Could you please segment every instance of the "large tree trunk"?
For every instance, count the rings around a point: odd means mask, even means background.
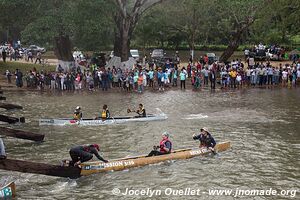
[[[233,54],[236,49],[237,51],[238,45],[239,47],[240,37],[234,37],[230,42],[226,49],[222,54],[220,58],[220,61],[223,62],[229,61],[228,60]]]
[[[55,46],[56,44],[55,51],[55,55],[57,56],[58,60],[67,61],[73,61],[73,59],[71,47],[71,42],[69,38],[69,36],[65,36],[61,35],[57,37],[55,37]]]
[[[132,33],[131,29],[133,29],[130,18],[122,18],[121,14],[116,21],[117,27],[117,29],[115,33],[114,50],[114,55],[120,57],[121,57],[121,62],[126,61],[128,60],[130,49],[130,41]]]
[[[120,57],[121,57],[121,62],[127,61],[129,57],[130,49],[130,42],[133,31],[139,19],[143,12],[144,12],[151,7],[163,1],[164,0],[135,0],[131,13],[127,11],[131,9],[128,9],[130,2],[126,0],[115,0],[118,10],[117,14],[115,16],[115,20],[117,27],[115,34],[114,49],[114,55]]]
[[[236,25],[236,31],[233,33],[228,45],[228,46],[224,52],[222,54],[220,58],[221,63],[222,62],[226,62],[233,54],[235,50],[236,51],[239,46],[240,42],[241,42],[243,34],[249,29],[250,25],[254,22],[253,18],[249,17],[245,23]]]
[[[71,42],[69,38],[69,36],[65,36],[61,35],[57,37],[55,37],[55,48],[54,52],[58,60],[59,65],[66,71],[69,71],[74,65],[74,61],[72,53],[72,47]]]

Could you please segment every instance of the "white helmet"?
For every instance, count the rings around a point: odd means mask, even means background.
[[[76,110],[80,110],[81,108],[82,107],[78,106],[77,105]]]

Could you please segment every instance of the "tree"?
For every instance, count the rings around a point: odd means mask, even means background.
[[[226,62],[237,49],[242,41],[245,37],[249,30],[251,25],[253,24],[256,19],[257,13],[262,8],[264,4],[263,5],[264,0],[242,1],[244,0],[224,0],[218,3],[220,4],[216,4],[216,9],[213,13],[215,14],[214,18],[227,26],[227,30],[223,25],[223,33],[227,34],[228,46],[222,54],[220,58],[220,62]],[[218,24],[222,27],[222,23]]]
[[[42,0],[35,3],[36,12],[36,18],[30,22],[22,32],[23,41],[28,44],[35,43],[42,45],[46,45],[51,48],[54,47],[54,52],[63,68],[68,68],[72,63],[73,59],[72,52],[74,46],[81,48],[79,49],[96,50],[102,47],[100,45],[107,46],[113,44],[109,42],[114,38],[110,37],[113,28],[106,28],[108,27],[112,27],[112,21],[108,16],[107,6],[111,6],[111,4],[106,4],[104,0],[79,0],[75,1],[69,0],[62,1],[58,0],[54,0],[50,1],[46,0]]]
[[[3,41],[9,42],[19,40],[21,35],[21,31],[27,26],[34,17],[33,17],[36,13],[35,6],[34,6],[37,2],[37,0],[28,1],[16,0],[1,0],[0,5],[0,11],[1,9],[0,16],[0,42]],[[22,14],[22,17],[17,16],[15,13]]]
[[[272,0],[269,4],[264,10],[264,12],[259,13],[258,19],[251,30],[251,39],[257,42],[263,42],[271,44],[286,44],[290,42],[293,36],[297,35],[300,30],[300,14],[299,16],[300,8],[300,1],[286,0],[285,1],[279,0]]]
[[[139,20],[142,15],[146,10],[163,1],[164,0],[136,0],[132,1],[124,0],[115,0],[115,5],[116,3],[117,10],[114,16],[114,20],[116,25],[114,45],[114,55],[120,57],[122,62],[128,60],[130,47],[130,43],[132,38],[133,32]]]
[[[179,33],[184,37],[188,44],[191,52],[192,59],[194,59],[194,53],[195,47],[197,40],[200,36],[201,29],[206,19],[207,14],[208,16],[209,9],[200,9],[206,7],[211,1],[204,0],[198,1],[200,0],[181,0],[175,2],[173,7],[168,9],[169,11],[167,17],[169,22],[169,31],[175,34]]]

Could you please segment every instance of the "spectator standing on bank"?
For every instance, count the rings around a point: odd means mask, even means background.
[[[35,64],[36,64],[38,60],[40,65],[41,63],[41,52],[39,50],[37,53],[36,61],[35,59]]]

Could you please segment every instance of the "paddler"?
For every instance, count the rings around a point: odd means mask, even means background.
[[[146,117],[146,112],[144,107],[143,104],[139,104],[139,108],[136,112],[139,116],[140,117]]]
[[[74,114],[73,119],[76,120],[81,120],[82,119],[82,115],[81,108],[80,106],[77,106],[74,112]]]
[[[103,109],[101,113],[101,118],[102,120],[106,120],[106,119],[110,118],[110,113],[108,109],[108,106],[105,104],[103,107]]]
[[[84,145],[76,146],[70,149],[69,153],[72,160],[69,164],[71,166],[77,166],[84,162],[86,162],[92,159],[94,154],[99,160],[100,160],[106,163],[108,162],[108,161],[101,157],[98,152],[100,149],[98,144],[93,144],[89,145]]]
[[[6,159],[5,147],[2,139],[0,137],[0,160]]]
[[[165,132],[162,135],[162,141],[161,139],[160,144],[159,146],[155,146],[153,147],[154,149],[149,153],[147,157],[162,155],[171,153],[172,147],[172,143],[169,139],[169,133]]]
[[[216,144],[215,140],[214,139],[206,127],[204,127],[199,130],[201,131],[199,135],[194,134],[193,137],[194,140],[199,140],[200,142],[200,148],[206,148],[210,150],[214,153],[215,152],[214,148]]]

